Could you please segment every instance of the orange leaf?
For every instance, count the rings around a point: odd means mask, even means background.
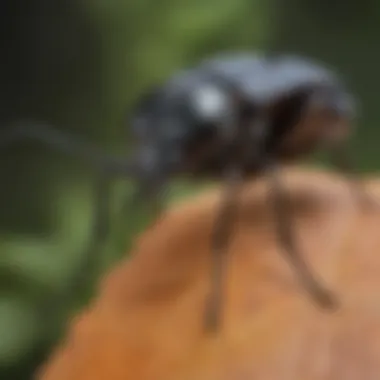
[[[284,171],[299,243],[308,262],[321,281],[338,294],[341,304],[339,310],[333,313],[319,309],[300,285],[293,269],[285,259],[277,242],[273,227],[273,216],[263,180],[248,184],[242,195],[239,218],[231,244],[222,327],[218,335],[205,335],[202,326],[205,301],[210,288],[210,232],[220,196],[218,192],[209,193],[170,210],[162,220],[142,235],[132,253],[132,258],[119,264],[102,282],[98,299],[72,323],[66,339],[40,371],[40,380],[273,380],[336,380],[340,379],[363,380],[379,378],[380,367],[380,213],[374,208],[364,210],[355,203],[346,180],[337,175],[320,171],[291,169]],[[373,193],[380,191],[380,184],[374,180],[366,186]]]

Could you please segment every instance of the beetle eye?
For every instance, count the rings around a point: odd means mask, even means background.
[[[191,99],[191,106],[197,117],[209,121],[213,121],[217,120],[226,115],[230,105],[229,99],[226,93],[216,86],[210,85],[206,85],[195,88],[190,95]]]

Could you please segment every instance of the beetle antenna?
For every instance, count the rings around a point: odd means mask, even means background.
[[[134,173],[134,165],[124,158],[105,154],[96,146],[88,142],[79,139],[71,134],[64,132],[44,123],[26,121],[17,123],[13,126],[0,131],[0,148],[6,148],[11,145],[25,139],[35,140],[56,148],[67,155],[76,156],[86,161],[93,167],[98,170],[109,172],[115,175],[126,175]]]

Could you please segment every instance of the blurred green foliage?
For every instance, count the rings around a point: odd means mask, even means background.
[[[236,50],[274,48],[307,54],[324,60],[339,68],[363,101],[365,118],[354,145],[361,169],[377,169],[377,121],[380,117],[377,101],[377,84],[374,78],[380,58],[376,48],[380,17],[380,7],[374,2],[347,3],[342,0],[291,0],[284,2],[277,0],[54,0],[8,0],[3,2],[0,14],[0,44],[4,58],[0,63],[0,74],[3,108],[0,119],[5,126],[11,120],[32,118],[45,121],[92,141],[110,152],[125,152],[128,146],[127,115],[137,97],[150,85],[165,78],[175,70],[194,63],[201,58],[223,50]],[[112,190],[112,233],[105,247],[99,247],[91,273],[83,273],[87,288],[79,289],[74,299],[66,299],[56,312],[46,308],[50,301],[65,293],[72,277],[78,270],[89,239],[94,210],[94,196],[95,173],[83,164],[34,142],[23,142],[2,153],[0,199],[1,204],[0,229],[0,379],[28,379],[64,327],[69,315],[86,302],[100,274],[125,254],[133,238],[148,222],[149,216],[141,210],[135,215],[119,215],[121,202],[130,193],[131,185],[125,181],[116,181]],[[179,184],[173,191],[173,197],[187,196],[198,188]]]

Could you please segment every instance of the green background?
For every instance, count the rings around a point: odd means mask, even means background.
[[[375,171],[380,167],[378,147],[380,108],[377,104],[380,60],[378,41],[380,29],[380,3],[373,1],[349,2],[340,0],[93,0],[6,0],[0,6],[0,46],[3,54],[0,61],[1,129],[18,119],[43,120],[95,143],[105,151],[119,153],[128,152],[128,125],[125,121],[132,104],[149,85],[202,58],[224,50],[271,49],[304,53],[323,60],[340,70],[361,102],[361,117],[353,143],[355,160],[361,170]],[[130,191],[131,185],[126,181],[115,181],[112,188],[111,234],[105,245],[94,252],[93,267],[83,277],[84,286],[61,302],[59,297],[68,291],[72,276],[77,275],[83,252],[89,243],[91,226],[93,221],[95,173],[83,163],[36,142],[23,141],[1,152],[0,169],[0,380],[29,379],[33,371],[62,332],[68,317],[86,302],[97,279],[111,265],[126,254],[132,238],[150,219],[143,210],[137,210],[135,215],[119,215],[120,204]],[[179,185],[173,191],[174,196],[186,196],[198,189]],[[62,307],[54,312],[50,310],[58,302]]]

